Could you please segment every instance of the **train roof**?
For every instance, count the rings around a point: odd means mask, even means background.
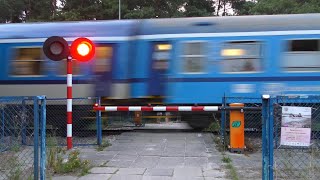
[[[246,16],[234,16],[214,17],[180,18],[156,19],[151,19],[142,21],[142,27],[140,27],[139,35],[166,34],[195,33],[208,33],[231,32],[244,32],[267,31],[274,31],[297,30],[320,30],[320,23],[315,23],[320,21],[320,14],[291,14],[289,15],[268,15]]]
[[[113,20],[91,21],[57,22],[35,23],[22,23],[0,24],[0,39],[13,38],[44,38],[52,36],[73,37],[78,37],[82,36],[87,37],[102,37],[125,36],[143,35],[164,34],[204,33],[238,32],[272,31],[301,30],[320,30],[320,24],[315,22],[320,22],[320,14],[293,14],[289,15],[269,15],[247,16],[235,16],[213,17],[200,17],[178,18],[149,19],[137,20]]]
[[[67,22],[57,22],[35,23],[23,23],[1,24],[0,27],[0,39],[9,38],[44,38],[52,36],[73,37],[81,37],[79,36],[88,37],[95,37],[129,36],[133,36],[136,32],[136,26],[139,21],[133,20],[111,20],[109,21],[89,21]]]

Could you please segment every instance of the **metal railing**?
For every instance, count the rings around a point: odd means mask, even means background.
[[[320,96],[276,96],[271,103],[271,110],[273,110],[273,117],[270,112],[270,121],[273,122],[272,129],[273,141],[272,146],[269,151],[274,153],[270,155],[272,163],[271,166],[273,174],[269,174],[276,179],[320,179],[320,100]]]
[[[35,97],[0,97],[0,144],[0,170],[0,179],[39,179],[39,169],[40,171],[40,177],[42,180],[45,176],[45,163],[46,159],[45,148],[46,110],[46,101],[44,96],[37,96]]]

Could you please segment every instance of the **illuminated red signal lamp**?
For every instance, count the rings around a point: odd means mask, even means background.
[[[75,59],[79,61],[86,62],[86,61],[90,61],[93,57],[95,53],[95,46],[92,41],[86,38],[78,38],[71,44],[70,53],[71,51],[71,56]]]

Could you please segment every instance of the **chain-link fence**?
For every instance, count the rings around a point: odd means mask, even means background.
[[[0,179],[38,179],[39,169],[39,159],[41,166],[41,177],[44,177],[44,164],[45,154],[40,153],[40,160],[39,157],[39,145],[40,147],[40,152],[45,149],[45,127],[45,98],[41,96],[36,97],[0,97],[0,174]],[[39,132],[40,128],[42,132]]]
[[[274,115],[273,134],[274,139],[273,168],[273,177],[276,179],[311,179],[313,180],[320,179],[320,100],[320,96],[279,96],[274,99],[273,104]]]
[[[86,98],[73,98],[72,113],[72,140],[74,146],[89,145],[97,145],[97,114],[92,108],[95,103],[98,103],[98,98],[92,97]],[[47,100],[47,136],[53,138],[56,144],[65,146],[67,142],[66,140],[67,134],[67,98],[52,98]]]
[[[147,124],[166,124],[171,123],[180,122],[181,117],[179,112],[133,112],[127,111],[129,112],[102,112],[102,129],[107,130],[112,130],[120,128],[121,129],[132,129],[138,126],[144,126]]]

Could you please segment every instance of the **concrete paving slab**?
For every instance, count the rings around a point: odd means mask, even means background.
[[[54,176],[56,177],[52,177],[52,180],[74,180],[78,179],[78,177],[72,176]],[[50,179],[50,178],[46,178],[49,179]]]
[[[157,166],[155,167],[160,168],[168,168],[183,167],[184,165],[184,157],[161,157]]]
[[[80,154],[80,159],[89,160],[103,160],[108,161],[112,159],[113,159],[114,155],[110,155],[96,154],[89,154],[85,153],[87,154]]]
[[[117,174],[130,175],[143,175],[146,170],[146,168],[119,168],[119,171],[118,169]]]
[[[112,177],[107,180],[142,180],[142,177],[144,176],[140,175],[127,175],[115,174],[111,176]]]
[[[162,168],[164,169],[154,168],[151,168],[147,169],[147,170],[144,175],[149,176],[171,176],[169,177],[173,176],[173,173],[174,169],[172,168],[168,169]]]
[[[188,177],[183,176],[179,177],[173,177],[172,180],[204,180],[204,177]]]
[[[120,160],[114,161],[116,160],[113,160],[109,161],[106,165],[107,167],[111,167],[124,168],[130,167],[131,165],[134,161]]]
[[[120,160],[124,160],[135,161],[136,160],[138,156],[136,155],[117,155],[111,160],[116,160],[114,161]]]
[[[216,162],[209,162],[204,166],[202,167],[203,171],[210,170],[219,170],[223,168],[221,164],[218,162],[214,163]]]
[[[173,177],[200,177],[204,176],[202,174],[202,169],[198,167],[177,167],[179,168],[174,168],[174,172]]]
[[[131,150],[121,151],[117,154],[119,155],[138,155],[138,151],[134,149],[135,150]]]
[[[117,172],[118,170],[118,168],[104,167],[95,167],[91,169],[90,172],[90,173],[95,174],[113,174]]]
[[[230,180],[226,178],[221,177],[223,178],[211,177],[204,177],[204,180]]]
[[[101,155],[111,155],[115,156],[115,155],[119,154],[120,151],[98,151],[94,154]],[[108,149],[108,148],[109,147],[105,148]]]
[[[226,176],[226,172],[222,170],[204,170],[203,172],[203,176],[206,177],[211,177],[220,178],[224,178]]]
[[[166,147],[164,151],[162,152],[162,156],[165,157],[184,157],[185,155],[185,148],[183,147]]]
[[[186,157],[206,157],[208,156],[206,152],[204,151],[206,150],[197,149],[199,150],[187,150],[185,154]]]
[[[143,176],[142,180],[172,180],[172,177],[166,176]]]
[[[185,160],[185,167],[206,167],[208,163],[208,158],[206,157],[186,157]]]
[[[88,174],[88,175],[80,177],[78,180],[95,180],[99,179],[103,180],[108,179],[113,175],[109,174]]]
[[[155,151],[141,151],[141,153],[139,153],[139,155],[144,156],[161,156],[163,152],[164,151],[157,150]]]
[[[89,160],[90,164],[93,166],[104,166],[110,161],[104,160]]]
[[[160,158],[160,156],[140,156],[135,160],[137,161],[134,161],[130,167],[139,168],[152,168],[156,167],[159,162]]]

